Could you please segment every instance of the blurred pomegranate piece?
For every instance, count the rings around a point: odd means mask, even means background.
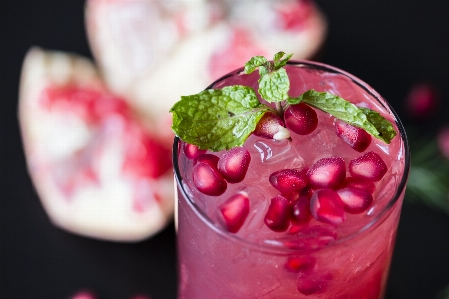
[[[43,205],[52,222],[59,227],[71,232],[95,238],[118,241],[136,241],[144,239],[158,232],[171,220],[173,209],[173,194],[170,147],[166,147],[161,137],[148,131],[138,121],[126,102],[106,89],[90,61],[80,57],[60,52],[52,52],[34,48],[28,52],[23,65],[19,101],[19,117],[24,146],[30,175]]]
[[[441,153],[448,159],[449,159],[449,126],[442,128],[438,135],[438,145]]]
[[[436,87],[429,83],[423,83],[415,84],[409,92],[406,98],[406,108],[409,116],[413,119],[418,121],[423,120],[429,119],[435,113],[440,101],[438,93]]]

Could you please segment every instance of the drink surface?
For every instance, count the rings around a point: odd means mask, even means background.
[[[399,135],[388,144],[374,138],[363,152],[356,151],[336,134],[335,117],[317,110],[318,126],[312,133],[305,135],[291,134],[291,140],[276,141],[251,135],[243,146],[250,153],[251,159],[244,179],[238,183],[228,183],[223,195],[209,196],[199,191],[191,177],[195,161],[184,156],[185,143],[180,142],[177,170],[182,178],[178,203],[180,278],[179,298],[381,298],[385,283],[391,257],[403,194],[401,190],[405,164],[405,148],[403,139]],[[281,194],[270,182],[269,177],[277,171],[285,169],[310,169],[319,159],[340,158],[344,161],[346,182],[351,175],[348,169],[352,161],[370,152],[376,153],[385,163],[387,170],[381,180],[369,183],[375,187],[371,192],[373,200],[363,211],[351,212],[345,211],[341,219],[331,223],[313,215],[305,221],[291,221],[286,229],[275,230],[267,225],[266,218],[272,199]],[[395,117],[383,100],[375,99],[372,88],[354,83],[352,77],[305,65],[293,66],[289,64],[286,68],[291,82],[289,96],[296,97],[310,89],[336,94],[357,105],[377,111],[398,129]],[[231,197],[244,191],[250,201],[248,215],[237,232],[229,232],[221,208]],[[257,74],[246,75],[240,74],[219,81],[213,88],[237,84],[251,86],[257,91]],[[321,188],[315,187],[302,188],[302,195],[309,196]],[[210,153],[220,158],[226,151]],[[338,190],[343,188],[342,183],[332,189]]]

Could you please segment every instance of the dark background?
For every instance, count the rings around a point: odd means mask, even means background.
[[[176,260],[175,237],[173,225],[149,240],[136,244],[111,243],[89,239],[66,233],[52,226],[40,204],[27,173],[19,132],[16,111],[21,63],[27,50],[34,45],[50,49],[68,51],[91,57],[84,30],[83,0],[19,1],[2,1],[0,13],[1,30],[0,47],[1,53],[0,78],[0,154],[1,160],[0,175],[0,298],[47,298],[64,299],[83,287],[94,290],[102,299],[126,299],[139,293],[151,295],[155,299],[170,299],[176,297]],[[445,0],[316,0],[328,18],[330,27],[326,45],[321,60],[345,70],[368,82],[388,100],[403,119],[406,127],[418,127],[419,134],[435,134],[436,128],[443,123],[448,124],[449,98],[449,1]],[[434,298],[449,282],[449,216],[437,210],[406,202],[403,209],[389,282],[386,299],[409,298],[423,299]],[[419,125],[406,118],[404,106],[405,95],[412,85],[422,80],[431,81],[438,87],[443,100],[439,115],[429,122]]]

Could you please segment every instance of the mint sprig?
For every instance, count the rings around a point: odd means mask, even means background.
[[[235,86],[230,86],[215,90],[214,89],[206,90],[198,94],[189,96],[182,96],[180,101],[173,106],[170,111],[173,115],[173,123],[172,127],[175,133],[183,140],[188,143],[197,145],[201,149],[208,149],[214,151],[218,151],[242,145],[248,137],[254,130],[258,122],[265,112],[271,108],[260,103],[255,92],[251,87],[237,85]]]
[[[197,145],[200,149],[208,149],[214,151],[218,151],[242,145],[248,137],[255,129],[258,122],[267,111],[274,111],[272,107],[259,102],[256,93],[251,87],[237,85],[225,87],[221,89],[210,89],[195,95],[183,96],[170,110],[173,115],[173,121],[172,130],[182,139],[188,143]],[[325,92],[318,92],[314,90],[310,90],[296,98],[289,97],[290,81],[287,73],[284,67],[292,55],[279,52],[274,55],[273,61],[268,61],[264,56],[253,56],[245,65],[244,72],[249,74],[258,69],[260,75],[258,92],[265,101],[276,104],[277,115],[283,116],[283,107],[302,102],[332,115],[355,126],[362,128],[375,137],[389,143],[397,133],[391,124],[377,112],[366,108],[360,108],[336,95]]]
[[[297,104],[302,102],[328,113],[352,125],[363,129],[373,136],[389,144],[396,135],[397,134],[391,123],[384,118],[377,112],[367,108],[358,107],[338,96],[327,92],[318,92],[312,89],[305,92],[300,96],[296,98],[290,98],[286,101],[290,104]]]

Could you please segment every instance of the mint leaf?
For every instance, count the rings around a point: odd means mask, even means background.
[[[373,136],[387,143],[390,143],[392,138],[396,135],[396,133],[392,125],[378,113],[366,108],[360,108],[338,96],[327,92],[318,92],[312,89],[312,90],[307,91],[297,98],[290,98],[286,101],[290,104],[296,104],[302,102],[328,113],[352,125],[363,129]]]
[[[360,107],[359,109],[366,115],[369,122],[374,125],[379,133],[379,137],[378,138],[388,143],[397,135],[397,133],[393,127],[394,126],[377,112],[367,108],[364,108]]]
[[[247,74],[249,74],[253,72],[256,68],[266,65],[268,62],[268,61],[265,57],[261,56],[254,56],[245,64],[244,71]]]
[[[259,78],[259,93],[262,97],[262,98],[268,102],[279,102],[288,99],[288,92],[290,88],[290,82],[286,70],[283,68],[269,73],[267,73]]]
[[[279,69],[287,64],[288,60],[294,55],[292,54],[288,54],[284,59],[280,59],[286,54],[283,52],[279,52],[275,54],[274,59],[274,68],[275,70]]]
[[[254,131],[257,124],[260,119],[270,108],[260,103],[255,92],[251,87],[237,85],[225,87],[219,90],[206,90],[198,94],[189,96],[182,96],[180,101],[175,104],[170,110],[173,115],[173,122],[172,129],[176,135],[180,137],[185,142],[197,145],[201,149],[208,149],[214,151],[218,151],[242,145],[249,135]]]

